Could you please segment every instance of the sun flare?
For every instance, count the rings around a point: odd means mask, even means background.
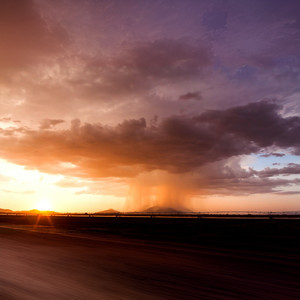
[[[52,201],[50,199],[46,198],[43,198],[39,199],[37,203],[36,208],[41,211],[49,211],[53,210]]]

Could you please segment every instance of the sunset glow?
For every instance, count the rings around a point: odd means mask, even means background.
[[[53,209],[52,201],[50,199],[46,198],[42,198],[38,200],[36,208],[37,209],[41,211],[52,211]]]
[[[300,179],[299,98],[300,59],[299,26],[299,5],[297,1],[277,2],[271,8],[268,1],[188,1],[152,1],[147,5],[142,1],[55,1],[37,0],[11,1],[5,0],[0,3],[0,34],[2,38],[0,53],[0,207],[16,210],[53,209],[62,212],[92,212],[113,208],[117,210],[142,210],[152,206],[162,206],[196,211],[239,210],[268,211],[299,210]],[[52,201],[42,204],[43,195],[47,195]]]
[[[299,299],[300,231],[300,0],[0,0],[0,291],[0,299],[121,299],[125,300],[190,299]]]

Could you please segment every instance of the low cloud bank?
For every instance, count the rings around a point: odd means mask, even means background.
[[[165,205],[172,202],[173,207],[184,207],[187,195],[197,192],[201,194],[219,193],[242,194],[271,192],[281,186],[299,184],[299,180],[278,178],[279,175],[288,175],[299,174],[299,165],[291,164],[280,169],[270,168],[260,171],[241,169],[238,160],[240,156],[263,151],[273,153],[275,149],[287,149],[295,154],[300,154],[300,117],[285,117],[280,114],[281,107],[274,102],[264,101],[222,110],[209,111],[195,117],[175,116],[147,125],[145,118],[124,121],[115,127],[98,124],[81,123],[79,119],[73,120],[70,129],[56,130],[54,126],[64,120],[46,120],[38,130],[32,130],[24,127],[1,129],[1,157],[18,164],[50,173],[59,173],[92,179],[110,177],[134,178],[132,182],[131,196],[142,207],[150,203]]]

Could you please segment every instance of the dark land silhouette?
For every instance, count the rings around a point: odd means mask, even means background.
[[[0,279],[0,293],[3,299],[298,299],[300,295],[300,250],[300,220],[295,217],[280,218],[265,216],[254,218],[247,216],[235,218],[229,216],[222,218],[174,217],[157,215],[127,216],[115,214],[100,216],[83,215],[71,216],[15,215],[0,215],[1,270]]]

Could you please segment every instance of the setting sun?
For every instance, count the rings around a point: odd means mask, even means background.
[[[42,198],[38,200],[36,208],[41,211],[49,211],[53,210],[52,201],[50,199],[46,198]]]

